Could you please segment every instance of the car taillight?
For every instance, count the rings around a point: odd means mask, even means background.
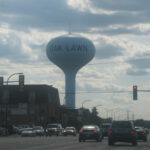
[[[109,136],[110,135],[112,134],[112,130],[110,129],[108,132]]]
[[[135,131],[133,130],[131,130],[131,134],[135,134]]]
[[[92,131],[95,133],[97,133],[97,131],[95,130]]]
[[[146,133],[142,132],[140,133],[143,135]]]
[[[83,133],[83,130],[81,128],[80,133]]]

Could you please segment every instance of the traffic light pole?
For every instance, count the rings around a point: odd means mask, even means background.
[[[6,106],[5,109],[6,107],[5,112],[5,125],[7,134],[6,132],[7,136],[8,134],[8,107],[9,99],[8,102],[6,100],[5,105]],[[9,88],[8,83],[20,82],[18,81],[9,81],[12,76],[17,75],[23,75],[23,73],[13,73],[15,74],[11,74],[7,79],[8,80],[2,83],[6,83],[6,85],[8,86],[8,90],[9,92]]]

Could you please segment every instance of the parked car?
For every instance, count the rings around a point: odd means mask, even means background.
[[[145,128],[141,127],[135,127],[137,134],[137,139],[140,140],[147,141],[147,134]]]
[[[15,126],[17,127],[15,128],[17,133],[20,134],[21,134],[22,131],[28,128],[30,128],[30,126],[28,125],[17,125],[19,126]]]
[[[109,145],[113,145],[116,142],[131,142],[135,147],[137,144],[137,135],[136,131],[134,127],[134,125],[132,121],[113,121],[111,126],[108,132],[108,143]]]
[[[35,135],[44,136],[44,128],[41,126],[34,126],[33,129],[33,131],[37,134]]]
[[[98,141],[96,142],[102,141],[102,132],[98,126],[96,125],[87,125],[83,126],[80,130],[79,135],[79,142],[83,142],[81,141],[85,142],[85,140],[90,140],[88,139],[92,140],[90,139],[94,140]]]
[[[100,127],[102,131],[102,136],[105,137],[109,136],[108,135],[108,132],[111,125],[111,123],[103,123],[103,125],[102,123]]]
[[[36,135],[35,130],[34,132],[33,128],[26,128],[21,132],[21,136],[24,137],[29,137],[27,136],[31,137],[35,137]]]
[[[62,135],[63,131],[62,125],[60,124],[54,123],[56,124],[48,124],[45,132],[46,136],[47,136],[50,135],[48,136],[54,135],[58,135],[56,136]]]
[[[0,136],[6,136],[7,134],[7,129],[3,127],[0,127]]]
[[[70,135],[76,136],[77,132],[75,127],[66,127],[63,132],[64,137],[65,136]]]

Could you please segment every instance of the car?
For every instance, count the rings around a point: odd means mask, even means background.
[[[147,141],[147,134],[145,128],[139,126],[138,128],[137,126],[135,127],[137,134],[137,139],[140,140]]]
[[[24,137],[35,137],[36,135],[35,130],[34,132],[33,128],[26,128],[21,132],[21,136]]]
[[[132,121],[125,120],[119,121],[121,120],[117,121],[118,120],[114,121],[113,121],[111,126],[108,132],[108,145],[112,145],[116,142],[129,142],[133,144],[135,147],[137,144],[137,135],[134,125]]]
[[[149,129],[147,128],[145,128],[147,136],[149,133]]]
[[[5,128],[0,126],[0,136],[6,136],[7,134],[7,129]]]
[[[36,135],[43,136],[44,136],[44,128],[41,126],[34,126],[33,129],[34,132],[35,130]]]
[[[57,135],[57,136],[62,135],[63,131],[62,125],[57,123],[52,123],[54,124],[48,124],[45,132],[46,136]]]
[[[21,125],[15,126],[15,129],[17,134],[21,134],[22,131],[28,128],[30,128],[30,126],[28,125],[23,124]]]
[[[103,123],[103,125],[102,123],[100,127],[102,131],[102,136],[105,137],[109,136],[108,135],[108,132],[111,125],[111,123]]]
[[[83,142],[81,141],[85,142],[87,140],[96,140],[97,142],[102,141],[102,132],[98,126],[96,125],[85,125],[80,129],[79,134],[79,142]]]
[[[64,137],[65,136],[70,135],[76,136],[77,134],[76,128],[74,127],[66,127],[63,132]]]

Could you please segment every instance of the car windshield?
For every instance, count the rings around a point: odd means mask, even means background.
[[[75,128],[71,127],[66,127],[65,130],[75,130]]]
[[[43,128],[41,127],[34,127],[33,130],[41,130]]]
[[[144,128],[142,127],[135,127],[136,130],[144,130]]]
[[[25,129],[22,131],[33,131],[33,129]]]
[[[118,122],[114,122],[112,125],[113,128],[131,128],[132,127],[130,122],[122,121]]]

